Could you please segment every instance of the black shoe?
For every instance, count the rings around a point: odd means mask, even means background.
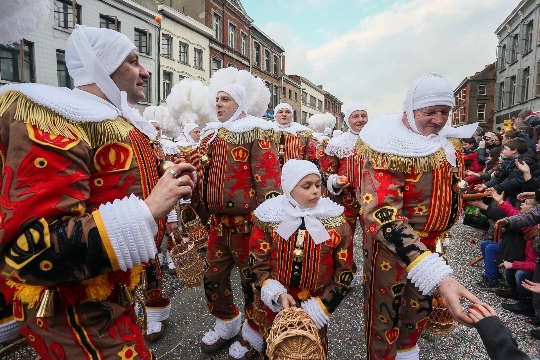
[[[533,316],[525,321],[532,325],[538,327],[540,327],[540,317],[536,316]]]
[[[511,288],[503,290],[501,289],[495,291],[495,294],[500,297],[504,298],[513,299],[519,299],[519,294],[518,296],[517,290]]]
[[[505,309],[514,313],[523,315],[528,316],[533,316],[535,315],[533,306],[528,305],[521,303],[523,302],[519,302],[514,304],[502,303],[501,306]]]
[[[534,338],[538,340],[540,340],[540,330],[535,329],[530,331],[530,335]]]
[[[480,290],[489,291],[493,292],[499,289],[499,282],[495,279],[491,279],[484,276],[483,276],[481,280],[474,285]]]

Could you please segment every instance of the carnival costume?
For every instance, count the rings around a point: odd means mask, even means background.
[[[318,165],[316,149],[316,145],[313,138],[311,129],[305,126],[293,121],[286,125],[282,125],[275,121],[274,122],[275,141],[278,148],[278,154],[281,167],[290,159],[301,159],[311,161]],[[274,110],[275,117],[279,110],[285,108],[290,110],[294,115],[294,111],[290,105],[286,103],[281,103],[276,106]]]
[[[360,132],[356,151],[361,160],[362,175],[358,200],[362,208],[360,220],[364,231],[364,310],[366,325],[366,341],[369,359],[418,359],[419,350],[416,343],[432,309],[432,295],[441,282],[452,274],[452,270],[438,254],[432,253],[436,240],[443,237],[455,222],[461,208],[461,196],[453,189],[463,172],[463,161],[461,144],[457,138],[469,137],[476,125],[457,128],[443,127],[438,135],[422,136],[416,128],[413,110],[435,105],[453,106],[453,92],[451,86],[439,75],[429,74],[417,80],[409,90],[404,107],[412,131],[403,124],[403,114],[391,114],[380,116],[369,121]]]
[[[220,87],[213,92],[224,92],[230,95],[239,107],[228,121],[209,123],[203,131],[200,145],[196,150],[200,155],[200,163],[205,171],[199,182],[204,206],[212,216],[212,226],[209,232],[209,240],[206,258],[206,267],[204,283],[208,307],[210,311],[216,318],[216,327],[204,335],[201,346],[206,351],[214,351],[223,345],[223,340],[231,339],[238,333],[242,324],[239,309],[234,303],[230,280],[230,273],[235,264],[239,271],[244,298],[246,322],[242,328],[242,337],[256,350],[261,352],[262,339],[255,324],[251,321],[253,309],[253,294],[248,263],[249,247],[249,239],[252,223],[252,214],[256,207],[268,199],[279,195],[281,173],[273,138],[272,123],[248,114],[248,95],[244,87],[236,84],[227,84]],[[240,359],[246,355],[248,348],[237,341],[229,349],[230,357]],[[220,71],[239,71],[229,67]],[[248,115],[242,118],[238,118],[243,113]]]
[[[0,195],[1,224],[0,265],[2,288],[7,302],[13,304],[14,316],[28,342],[42,358],[109,358],[139,355],[143,359],[151,359],[151,352],[145,345],[139,326],[134,323],[134,311],[128,294],[139,283],[143,269],[156,253],[155,239],[163,238],[165,221],[155,221],[143,200],[158,181],[158,160],[149,141],[156,133],[149,123],[128,106],[125,94],[120,92],[109,76],[135,47],[124,35],[108,29],[78,27],[73,31],[66,46],[67,65],[76,86],[97,83],[104,93],[112,95],[114,105],[85,91],[34,84],[7,85],[0,90],[0,149],[3,183]],[[103,73],[93,74],[86,70],[88,62],[101,64]],[[36,308],[49,310],[36,313]]]
[[[302,208],[292,197],[290,193],[302,178],[310,174],[320,175],[319,170],[313,163],[299,160],[291,160],[283,166],[282,185],[285,194],[264,202],[254,211],[254,225],[250,240],[250,266],[253,272],[253,282],[260,294],[261,303],[255,313],[255,318],[263,330],[263,334],[267,337],[275,317],[282,307],[278,297],[283,293],[289,293],[296,301],[297,306],[301,307],[309,314],[316,324],[320,334],[323,347],[327,353],[327,325],[332,314],[343,299],[349,289],[353,276],[351,268],[352,262],[352,234],[343,214],[343,207],[333,202],[328,198],[321,198],[315,208]]]

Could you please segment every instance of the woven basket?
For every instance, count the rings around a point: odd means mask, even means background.
[[[25,338],[22,338],[0,349],[0,359],[7,360],[39,360],[42,358],[37,355],[33,348],[29,345]]]
[[[183,232],[192,240],[197,250],[202,248],[206,248],[208,244],[208,230],[203,224],[201,220],[192,207],[187,208],[182,210],[180,216],[182,227]]]
[[[204,265],[203,261],[197,252],[197,249],[192,241],[182,241],[181,243],[174,246],[170,253],[172,259],[176,269],[176,274],[178,279],[184,282],[184,286],[188,288],[200,287],[203,283],[204,269]]]
[[[280,311],[275,318],[270,332],[267,339],[267,355],[270,359],[277,360],[325,360],[326,356],[319,337],[318,330],[314,322],[311,318],[302,308],[292,307],[287,309]]]

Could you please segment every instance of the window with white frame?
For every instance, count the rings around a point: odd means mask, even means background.
[[[179,61],[184,64],[188,64],[189,63],[188,58],[188,44],[181,42],[179,42]]]
[[[203,54],[203,50],[201,49],[194,48],[194,68],[198,69],[202,69],[203,68],[202,64]]]
[[[517,61],[518,45],[519,44],[518,40],[518,36],[517,34],[513,36],[511,40],[510,57],[509,62],[512,63],[516,61]]]
[[[217,41],[222,42],[222,20],[221,16],[216,13],[214,13],[213,16],[213,24],[214,36]]]
[[[173,76],[172,72],[164,71],[163,74],[163,100],[165,100],[170,93],[172,86],[172,80]]]
[[[100,15],[100,28],[105,28],[115,30],[120,32],[120,20],[119,22],[117,16],[112,16],[101,14]]]
[[[516,96],[517,84],[516,80],[516,76],[511,76],[510,79],[510,95],[509,102],[508,106],[511,106],[515,104],[517,99]]]
[[[478,95],[487,95],[487,86],[485,84],[482,84],[478,85]]]
[[[213,73],[218,70],[222,68],[222,60],[217,58],[212,58],[212,73]]]
[[[278,75],[279,69],[279,59],[277,55],[274,55],[273,71],[274,75]]]
[[[479,103],[477,106],[477,120],[480,121],[485,121],[486,119],[485,114],[486,116],[486,104],[484,103]]]
[[[260,45],[258,42],[254,42],[254,65],[258,67],[260,67],[261,61],[261,52]]]
[[[302,112],[302,117],[301,119],[302,123],[306,123],[307,121],[307,112],[303,111]]]
[[[533,21],[531,20],[525,27],[525,35],[526,33],[525,41],[525,45],[524,52],[526,53],[532,50],[533,34]]]
[[[151,34],[148,30],[135,28],[134,35],[134,43],[139,53],[142,54],[150,55]]]
[[[246,34],[242,32],[241,35],[241,54],[245,56],[247,56],[248,52],[247,48],[248,40],[247,34]]]
[[[73,80],[70,76],[67,68],[65,58],[65,54],[64,50],[56,50],[57,68],[57,78],[59,87],[65,87],[73,89],[74,85],[73,84]]]
[[[265,50],[265,70],[269,72],[270,72],[270,51],[266,49]]]
[[[302,90],[302,101],[305,105],[307,102],[307,92],[306,92]]]
[[[229,24],[229,47],[230,47],[235,50],[237,49],[237,28],[234,24],[230,23]]]
[[[499,98],[498,101],[499,109],[504,109],[505,107],[505,85],[504,81],[500,83],[499,84],[499,90],[498,94]]]
[[[35,82],[34,75],[34,48],[33,43],[26,40],[23,40],[21,45],[21,42],[6,44],[0,44],[0,78],[3,80],[15,82]],[[21,57],[21,46],[23,47],[22,51],[24,55],[22,60]]]
[[[323,106],[322,100],[318,100],[318,109],[321,110],[322,110],[322,106]]]
[[[73,4],[71,0],[54,0],[54,25],[59,27],[66,28],[73,28]],[[81,9],[81,5],[77,4],[75,14],[75,23],[80,25]]]
[[[170,58],[172,57],[172,36],[168,34],[163,34],[162,37],[161,51],[161,55]]]
[[[530,69],[529,67],[522,69],[521,84],[521,89],[522,87],[521,93],[521,97],[520,102],[528,101],[529,97],[529,93],[530,73]]]
[[[535,88],[534,95],[535,97],[539,97],[540,95],[540,62],[539,60],[536,64],[535,83]]]
[[[143,79],[143,86],[144,100],[141,102],[150,103],[151,103],[151,81],[152,75],[149,71],[148,74],[149,75],[147,79]]]
[[[310,95],[309,104],[311,106],[314,108],[316,107],[316,103],[317,99],[314,96]]]

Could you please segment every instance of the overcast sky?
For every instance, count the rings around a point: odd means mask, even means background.
[[[344,103],[342,110],[355,101],[366,105],[371,116],[382,113],[401,111],[407,87],[418,77],[427,72],[438,72],[448,80],[455,89],[464,78],[473,75],[495,60],[497,39],[494,33],[497,28],[518,4],[518,0],[285,0],[241,0],[246,11],[258,27],[286,49],[286,73],[302,75],[317,84],[321,84]]]

